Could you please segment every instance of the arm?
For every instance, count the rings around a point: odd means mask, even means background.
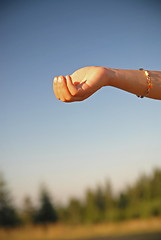
[[[87,98],[101,88],[105,86],[112,86],[126,91],[132,93],[136,95],[144,95],[144,94],[148,87],[147,78],[144,71],[136,70],[130,70],[116,69],[91,66],[93,67],[88,67],[82,68],[76,71],[72,74],[65,77],[63,76],[55,77],[53,83],[53,89],[55,94],[58,99],[64,102],[68,102],[81,101]],[[155,99],[161,100],[161,71],[150,71],[150,75],[152,83],[152,87],[147,97]]]
[[[113,69],[113,75],[114,75],[109,82],[109,85],[126,91],[132,93],[136,95],[144,95],[144,94],[148,87],[147,78],[144,71],[136,70],[129,70],[117,69]],[[155,99],[161,100],[161,71],[148,71],[150,75],[152,86],[149,93],[147,97]]]

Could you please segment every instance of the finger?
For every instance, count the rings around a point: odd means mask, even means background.
[[[74,96],[78,93],[78,91],[76,87],[73,83],[71,78],[68,74],[66,77],[66,81],[68,89],[71,95]]]
[[[55,77],[53,81],[53,90],[55,95],[57,99],[61,99],[59,98],[58,87],[58,77]]]
[[[62,88],[63,76],[59,76],[58,79],[57,85],[57,89],[59,97],[60,100],[64,102],[65,101],[65,97],[64,99]]]
[[[72,96],[69,90],[68,89],[67,85],[67,81],[65,77],[63,76],[62,76],[60,77],[59,78],[61,91],[62,95],[65,100],[66,101],[70,101],[72,97]]]

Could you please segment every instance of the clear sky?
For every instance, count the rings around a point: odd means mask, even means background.
[[[151,70],[161,70],[161,2],[155,0],[151,1],[137,0],[83,0],[79,1],[67,0],[54,0],[10,1],[0,1],[0,121],[0,169],[4,174],[15,200],[21,202],[25,195],[30,195],[33,199],[37,197],[40,185],[44,183],[52,194],[56,201],[66,202],[70,196],[81,196],[87,187],[93,188],[107,179],[111,180],[116,191],[122,188],[127,184],[132,183],[142,172],[149,173],[156,167],[161,167],[161,101],[154,100],[146,98],[140,99],[133,95],[117,89],[108,87],[102,89],[84,102],[67,104],[56,100],[52,90],[52,80],[54,76],[69,74],[81,67],[93,65],[98,66],[105,66],[113,68],[137,69],[141,67]]]

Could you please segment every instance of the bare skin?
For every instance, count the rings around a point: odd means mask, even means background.
[[[81,101],[88,98],[90,96],[103,87],[110,86],[118,88],[137,95],[144,95],[148,87],[147,78],[144,71],[136,70],[131,70],[115,69],[103,67],[92,66],[88,67],[81,68],[74,72],[73,74],[65,76],[59,76],[54,78],[53,84],[53,88],[56,98],[64,102],[70,102]],[[161,100],[161,71],[149,71],[152,83],[152,87],[147,97],[155,99]]]

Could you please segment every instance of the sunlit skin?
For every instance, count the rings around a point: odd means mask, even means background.
[[[86,99],[97,91],[103,87],[108,86],[112,86],[126,91],[132,93],[136,95],[144,95],[148,88],[147,77],[145,71],[135,70],[114,69],[110,68],[94,66],[87,67],[81,68],[74,72],[73,74],[64,76],[58,76],[54,78],[53,83],[53,88],[56,98],[64,102],[70,102],[81,101]],[[161,100],[161,71],[149,71],[150,76],[152,84],[152,86],[149,92],[147,97],[155,99]]]

